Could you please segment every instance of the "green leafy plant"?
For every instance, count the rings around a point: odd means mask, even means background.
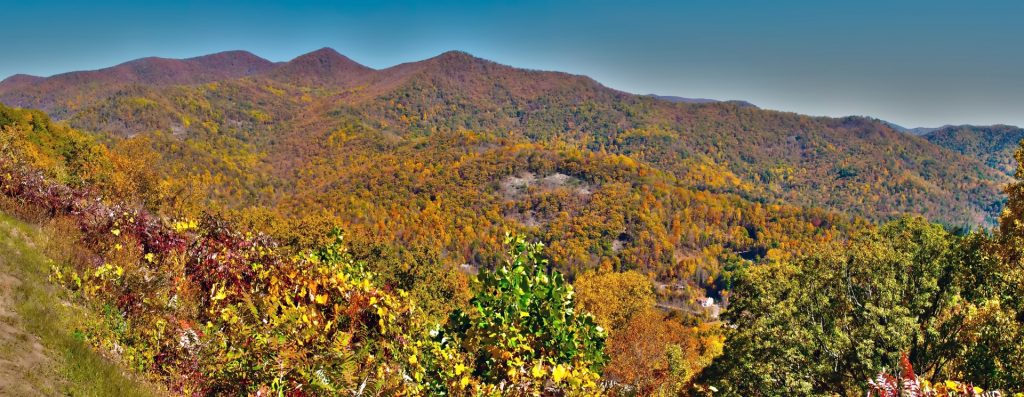
[[[600,371],[607,359],[604,353],[605,332],[589,314],[579,311],[575,305],[572,287],[559,272],[551,270],[540,243],[529,243],[521,236],[506,236],[505,243],[509,248],[507,263],[495,270],[481,273],[469,309],[453,311],[446,327],[431,332],[431,341],[426,344],[432,363],[430,370],[431,384],[437,392],[452,391],[476,394],[531,394],[546,390],[555,390],[570,394],[593,392],[597,390]]]

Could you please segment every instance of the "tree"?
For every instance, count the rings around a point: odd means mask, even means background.
[[[589,314],[577,309],[572,288],[559,272],[550,270],[550,263],[543,257],[542,244],[527,243],[522,237],[506,237],[505,243],[510,246],[506,263],[495,271],[481,273],[468,309],[453,312],[446,326],[432,333],[432,341],[424,347],[431,387],[434,393],[495,394],[533,394],[552,387],[572,393],[598,390],[597,381],[602,368],[607,360],[604,353],[605,333]]]
[[[453,310],[464,307],[469,299],[468,281],[465,275],[459,272],[452,266],[448,266],[443,263],[435,248],[427,247],[405,247],[382,244],[376,242],[368,243],[356,241],[351,243],[353,256],[358,261],[366,264],[367,268],[380,276],[380,282],[390,287],[407,291],[412,299],[429,320],[436,321],[444,320]]]
[[[675,395],[696,371],[695,364],[699,364],[702,351],[702,343],[695,328],[688,328],[673,319],[668,319],[664,313],[653,307],[647,307],[629,318],[609,339],[607,350],[610,360],[604,374],[605,378],[632,387],[639,395],[651,395],[658,394]]]
[[[1014,306],[1020,308],[1024,307],[1024,163],[1024,145],[1014,154],[1017,161],[1016,181],[1006,187],[1007,200],[999,222],[999,239],[998,254],[1003,265],[999,270],[1000,280],[1005,286],[1006,290],[1002,298],[1012,302]]]
[[[939,226],[930,224],[920,218],[902,218],[876,229],[869,229],[856,235],[847,243],[822,244],[809,253],[790,262],[778,262],[752,267],[740,275],[731,306],[723,317],[737,328],[727,339],[724,354],[704,373],[702,381],[730,395],[776,395],[857,394],[867,380],[884,368],[895,368],[903,351],[929,351],[926,336],[939,309],[950,300],[949,259],[951,236]]]
[[[635,315],[643,311],[654,307],[656,303],[651,281],[645,276],[635,271],[619,272],[596,272],[592,271],[581,274],[575,281],[576,299],[579,306],[593,315],[599,324],[613,334],[620,329]]]
[[[753,266],[740,273],[731,308],[722,316],[736,327],[727,338],[725,353],[701,376],[701,381],[730,395],[815,395],[822,394],[859,395],[868,379],[898,367],[902,353],[923,379],[934,382],[954,378],[988,389],[1012,388],[1024,382],[1024,334],[1017,295],[1016,273],[1021,267],[1011,262],[1021,257],[1014,251],[1017,229],[1004,227],[1004,234],[995,240],[982,231],[959,237],[921,218],[906,217],[856,233],[849,241],[820,244],[804,254],[760,266]],[[1003,222],[1011,222],[1017,203],[1011,203]]]

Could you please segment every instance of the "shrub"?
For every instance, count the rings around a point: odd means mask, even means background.
[[[548,261],[543,257],[542,244],[527,243],[523,238],[506,236],[505,242],[509,247],[507,263],[494,271],[481,273],[469,310],[453,312],[446,326],[432,332],[430,340],[424,344],[424,355],[428,358],[429,374],[428,386],[431,394],[514,395],[538,394],[542,392],[572,395],[597,392],[601,368],[607,360],[604,354],[605,331],[587,314],[576,310],[572,288],[557,271],[550,271]]]

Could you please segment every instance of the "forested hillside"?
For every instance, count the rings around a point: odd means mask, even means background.
[[[171,142],[153,145],[170,169],[201,148],[200,166],[172,175],[180,178],[205,172],[248,176],[217,184],[220,191],[241,194],[242,205],[275,199],[257,191],[273,188],[278,193],[316,198],[326,194],[296,181],[299,168],[328,159],[325,146],[332,136],[344,135],[364,139],[380,136],[404,143],[442,133],[474,132],[486,138],[551,147],[564,144],[587,152],[621,154],[678,178],[688,187],[707,191],[732,192],[765,204],[782,203],[839,210],[878,221],[902,213],[919,213],[956,225],[992,225],[999,211],[999,188],[1008,178],[980,162],[897,132],[883,122],[861,118],[829,119],[763,110],[735,103],[687,104],[628,94],[603,87],[589,78],[561,73],[517,69],[456,52],[380,70],[364,67],[328,48],[274,66],[243,52],[224,53],[182,61],[145,59],[98,71],[69,73],[35,81],[21,76],[0,84],[0,101],[17,106],[39,108],[82,129],[122,136],[160,132]],[[337,174],[344,174],[347,165],[339,164]]]
[[[923,136],[934,144],[980,160],[990,167],[1011,175],[1015,172],[1017,164],[1014,158],[1014,154],[1024,136],[1024,130],[1018,127],[1002,125],[990,126],[948,126],[937,129]]]
[[[711,311],[702,311],[654,286],[649,275],[606,267],[567,278],[558,269],[574,269],[540,245],[510,235],[501,240],[508,252],[483,258],[478,276],[457,272],[437,247],[406,246],[330,233],[310,244],[282,244],[267,236],[209,214],[197,219],[175,214],[156,193],[162,184],[148,166],[105,146],[93,136],[51,122],[40,112],[0,108],[0,209],[41,225],[48,240],[49,279],[97,319],[74,326],[74,336],[111,360],[184,395],[395,395],[854,395],[912,388],[927,396],[998,396],[984,389],[1015,390],[1024,371],[1021,245],[1022,184],[1011,185],[1009,203],[996,233],[954,234],[921,218],[905,218],[880,226],[856,222],[824,234],[810,222],[804,229],[779,229],[790,243],[772,247],[764,257],[739,255],[727,262],[715,285],[731,303],[719,323]],[[564,177],[544,177],[537,186],[565,186]],[[523,175],[509,190],[532,178]]]

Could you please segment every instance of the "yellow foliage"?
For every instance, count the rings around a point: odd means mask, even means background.
[[[613,333],[623,326],[634,315],[646,309],[654,307],[656,302],[652,283],[646,276],[634,271],[625,272],[608,272],[604,273],[588,272],[579,276],[574,284],[577,304],[593,315],[598,324]]]

